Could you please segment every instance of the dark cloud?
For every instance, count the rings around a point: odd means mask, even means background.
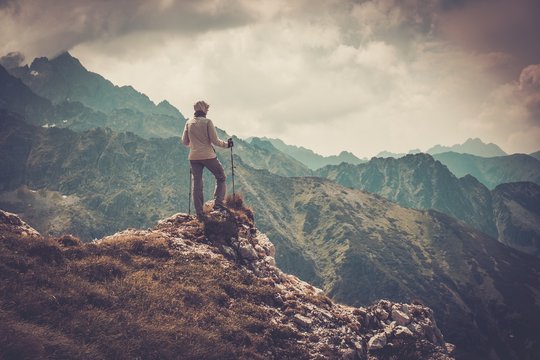
[[[19,52],[11,52],[6,55],[1,57],[0,58],[0,65],[7,69],[11,69],[20,66],[23,62],[25,58],[23,54]]]
[[[513,60],[505,75],[508,79],[517,78],[524,67],[540,62],[540,46],[538,40],[540,36],[540,23],[538,15],[540,14],[540,1],[534,0],[493,0],[489,1],[483,0],[444,0],[441,4],[441,11],[438,16],[437,27],[440,36],[472,51],[479,53],[501,53],[510,54]]]
[[[0,10],[4,10],[9,9],[13,11],[14,10],[18,9],[17,2],[14,0],[0,0]]]
[[[99,0],[95,1],[79,0],[53,0],[45,2],[37,0],[22,0],[18,2],[7,0],[0,0],[0,19],[6,19],[0,26],[1,32],[19,36],[18,42],[22,48],[7,51],[19,50],[36,55],[50,55],[70,49],[79,44],[90,41],[102,39],[110,39],[134,32],[171,32],[189,35],[212,30],[229,28],[243,25],[253,21],[253,14],[238,1],[212,0],[164,0],[158,1],[136,0],[121,0],[115,1]]]

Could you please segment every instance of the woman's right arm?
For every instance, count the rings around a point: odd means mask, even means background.
[[[208,120],[208,133],[212,144],[224,148],[228,148],[228,143],[218,138],[217,133],[213,124],[211,120]]]

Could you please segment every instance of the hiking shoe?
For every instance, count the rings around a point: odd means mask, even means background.
[[[203,214],[197,214],[196,216],[197,220],[201,221],[199,222],[204,222],[206,220],[206,216]]]

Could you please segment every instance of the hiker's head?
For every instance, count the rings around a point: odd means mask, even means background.
[[[205,116],[207,113],[209,108],[209,104],[208,104],[204,101],[200,100],[202,101],[199,101],[194,104],[195,116]]]

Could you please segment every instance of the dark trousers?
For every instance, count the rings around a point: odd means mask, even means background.
[[[223,203],[226,191],[226,176],[222,165],[217,158],[212,159],[198,160],[190,160],[193,179],[193,199],[195,208],[197,215],[203,215],[203,209],[204,198],[203,193],[203,183],[202,174],[205,167],[213,174],[216,180],[216,185],[214,193],[215,205],[223,205]]]

